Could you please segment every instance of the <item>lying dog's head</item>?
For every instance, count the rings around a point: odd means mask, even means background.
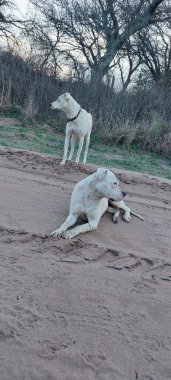
[[[50,104],[51,109],[53,109],[65,111],[68,109],[69,102],[71,98],[71,95],[68,93],[66,93],[62,95],[57,98],[57,100],[51,103]]]
[[[95,174],[96,182],[96,189],[99,194],[100,197],[104,197],[108,199],[114,200],[114,201],[118,202],[122,200],[124,196],[122,192],[119,188],[119,184],[117,179],[115,175],[109,170],[107,169],[99,168]]]

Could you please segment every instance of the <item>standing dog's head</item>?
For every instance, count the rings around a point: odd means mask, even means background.
[[[95,174],[96,182],[96,189],[100,197],[104,197],[112,200],[118,202],[122,200],[123,200],[124,194],[119,188],[119,184],[117,179],[115,175],[109,170],[107,169],[99,168]]]
[[[66,93],[62,95],[57,98],[57,100],[51,103],[50,104],[51,109],[61,110],[65,112],[67,110],[68,110],[70,99],[71,101],[71,95],[68,93]]]

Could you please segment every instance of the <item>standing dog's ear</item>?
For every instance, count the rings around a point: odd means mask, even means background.
[[[69,93],[65,93],[65,97],[67,101],[69,101],[70,95]]]

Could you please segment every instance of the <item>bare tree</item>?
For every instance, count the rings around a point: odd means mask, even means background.
[[[25,21],[20,19],[15,15],[16,8],[15,3],[9,0],[0,0],[0,39],[6,41],[7,43],[9,39],[14,39],[12,40],[16,42],[16,35],[15,30],[16,28],[20,28],[24,25]]]
[[[107,73],[114,59],[120,51],[128,42],[131,36],[135,35],[139,31],[151,25],[155,25],[164,21],[170,19],[171,9],[168,0],[96,0],[92,1],[88,0],[81,2],[77,0],[30,0],[41,13],[48,24],[51,28],[52,32],[57,26],[63,34],[62,45],[65,54],[72,57],[77,56],[81,63],[86,62],[91,70],[91,78],[101,80]],[[131,61],[130,64],[131,68],[130,72],[133,70]]]
[[[171,70],[171,36],[170,29],[165,25],[162,27],[159,25],[152,28],[146,30],[139,33],[137,37],[137,44],[139,47],[138,51],[134,52],[139,58],[149,71],[153,78],[155,82],[158,82],[162,76],[167,76]]]
[[[120,51],[119,54],[119,58],[117,63],[120,72],[122,88],[121,86],[121,92],[125,92],[131,82],[133,74],[137,71],[138,67],[142,64],[142,59],[141,55],[138,54],[139,48],[138,44],[134,41],[129,40]],[[126,66],[125,64],[126,61]]]
[[[58,47],[60,40],[60,32],[57,27],[53,30],[53,34],[51,36],[51,30],[47,24],[42,21],[40,23],[36,22],[34,17],[27,22],[23,30],[23,34],[29,42],[30,46],[30,59],[35,66],[35,68],[42,71],[47,70],[45,71],[55,78],[61,69],[60,60],[60,56],[62,56],[62,53]]]

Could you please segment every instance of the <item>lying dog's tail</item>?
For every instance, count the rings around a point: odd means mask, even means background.
[[[136,213],[131,210],[130,209],[130,213],[136,217],[142,220],[143,222],[145,219],[143,217]]]

